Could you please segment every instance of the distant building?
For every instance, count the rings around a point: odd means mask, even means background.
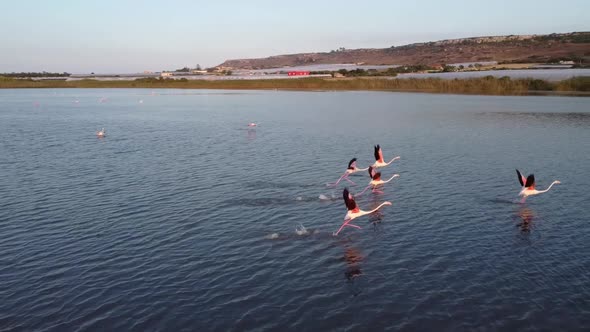
[[[191,70],[191,73],[194,74],[198,75],[202,74],[206,74],[208,72],[205,70],[198,70],[194,69],[196,70]]]
[[[173,73],[171,72],[162,72],[161,75],[161,77],[172,77],[173,75]]]
[[[217,68],[216,66],[214,70],[217,72],[230,71],[234,69],[232,67],[218,66]]]
[[[288,74],[288,76],[308,76],[310,75],[310,71],[290,71],[286,74]]]
[[[563,61],[559,61],[559,64],[568,65],[573,65],[575,64],[574,61],[568,60],[570,61],[566,61],[562,60]]]

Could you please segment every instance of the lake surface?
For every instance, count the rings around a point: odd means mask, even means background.
[[[367,92],[308,92],[116,89],[92,90],[0,90],[0,331],[106,331],[383,330],[580,331],[590,329],[590,195],[590,99],[570,97],[506,97]],[[396,172],[401,176],[383,187],[383,194],[366,193],[356,200],[361,209],[369,209],[388,199],[393,205],[357,220],[362,229],[346,228],[334,238],[346,211],[341,195],[344,183],[333,189],[325,186],[340,176],[353,156],[362,168],[373,162],[374,144],[381,144],[385,159],[398,155],[402,158],[380,171],[386,179]],[[543,189],[556,179],[563,183],[521,205],[515,168],[536,175],[538,189]],[[358,185],[348,187],[358,193],[370,180],[364,172],[350,177]],[[99,140],[94,132],[105,126],[108,136]],[[245,127],[251,120],[260,123],[256,128]]]

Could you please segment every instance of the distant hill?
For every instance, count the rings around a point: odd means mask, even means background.
[[[379,49],[357,49],[347,50],[343,48],[329,52],[317,53],[305,53],[273,56],[265,58],[228,60],[218,66],[222,67],[229,67],[233,69],[262,69],[315,64],[346,64],[351,63],[371,65],[414,65],[423,64],[427,65],[472,62],[503,61],[542,62],[558,58],[581,58],[590,59],[590,32],[565,33],[544,35],[520,35],[477,37],[445,40],[425,43],[418,43],[401,46]]]

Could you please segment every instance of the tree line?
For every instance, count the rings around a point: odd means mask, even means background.
[[[4,73],[0,73],[0,76],[15,78],[22,78],[43,77],[68,77],[72,74],[66,72],[60,73],[47,72],[43,71],[44,72],[18,72]]]

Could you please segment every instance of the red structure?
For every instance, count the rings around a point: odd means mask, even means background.
[[[290,71],[289,73],[288,71],[288,76],[306,76],[310,75],[310,72],[308,71]]]

